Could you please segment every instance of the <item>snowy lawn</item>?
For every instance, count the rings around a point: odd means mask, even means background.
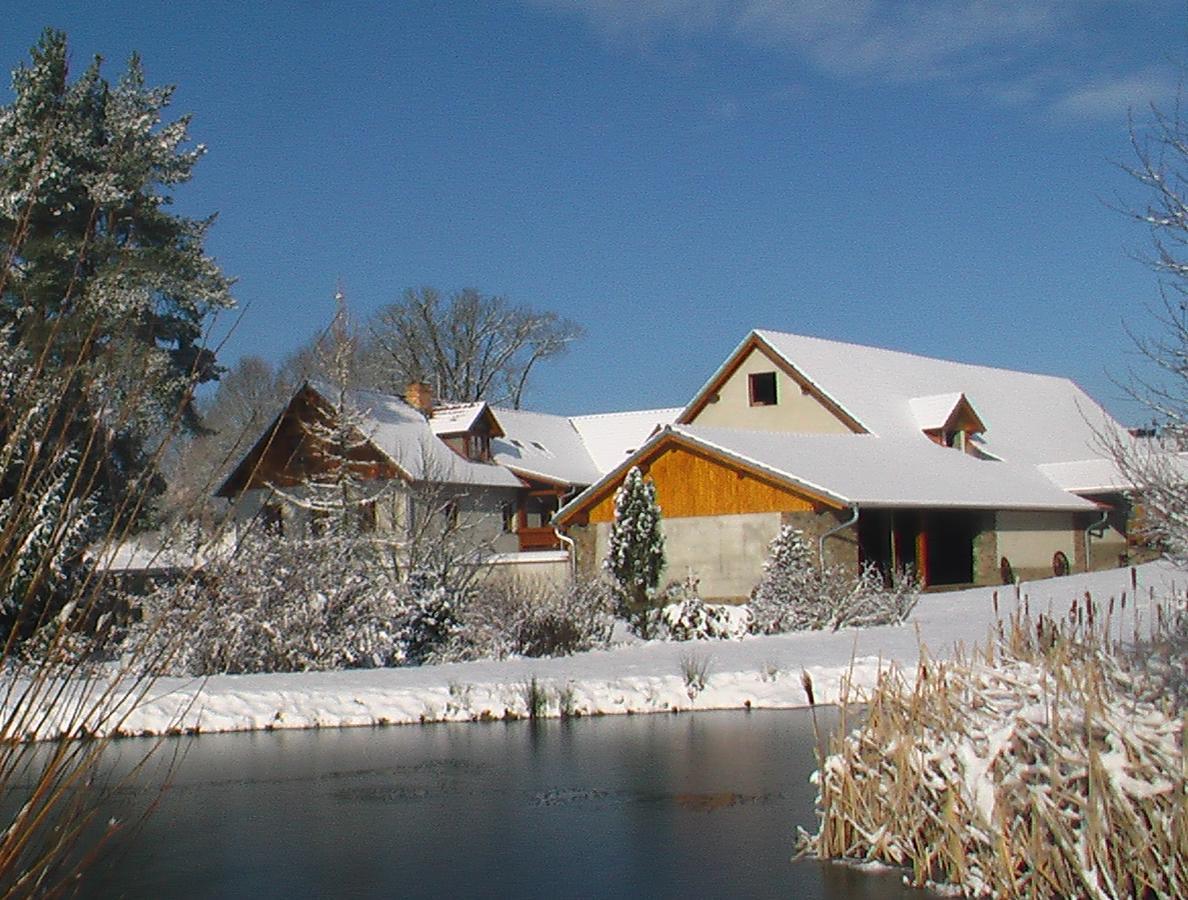
[[[955,646],[984,642],[997,618],[1009,616],[1016,606],[1015,588],[1002,587],[923,595],[907,624],[834,632],[804,632],[727,641],[639,642],[563,658],[486,661],[420,667],[289,674],[216,676],[205,679],[161,678],[140,705],[129,713],[120,731],[130,734],[159,734],[175,730],[209,732],[478,720],[527,715],[531,706],[544,715],[587,715],[747,708],[790,708],[808,705],[801,683],[802,669],[811,675],[817,703],[835,702],[844,678],[859,687],[873,685],[879,669],[891,661],[911,666],[922,643],[933,657],[949,656]],[[1020,603],[1026,600],[1031,612],[1064,616],[1072,602],[1089,591],[1099,603],[1127,592],[1126,611],[1115,616],[1122,637],[1133,634],[1135,612],[1143,623],[1152,620],[1151,599],[1169,595],[1173,583],[1184,588],[1188,575],[1163,562],[1138,567],[1138,603],[1132,593],[1130,568],[1027,583],[1020,586]],[[56,734],[52,717],[42,727],[42,737]],[[997,616],[992,597],[998,592]]]

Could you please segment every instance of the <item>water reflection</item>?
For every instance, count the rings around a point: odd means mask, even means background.
[[[803,712],[741,712],[552,721],[210,736],[191,739],[184,762],[143,830],[120,854],[90,872],[86,893],[97,896],[159,897],[436,896],[766,896],[839,898],[923,896],[901,888],[895,876],[874,876],[809,861],[790,863],[796,825],[812,827],[814,790],[806,779],[814,764],[811,721]],[[139,754],[138,744],[124,741],[115,749],[127,762]]]

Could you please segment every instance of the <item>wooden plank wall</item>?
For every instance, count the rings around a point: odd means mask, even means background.
[[[696,450],[681,446],[672,446],[640,469],[655,482],[662,516],[667,518],[771,512],[812,511],[815,507],[812,501],[758,475],[741,471]],[[589,511],[589,522],[611,522],[615,516],[613,490]]]

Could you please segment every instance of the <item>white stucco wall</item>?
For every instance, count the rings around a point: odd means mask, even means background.
[[[803,392],[799,384],[773,363],[762,351],[754,349],[736,371],[729,377],[718,392],[718,400],[707,404],[693,420],[694,424],[767,431],[782,431],[808,433],[849,433],[849,429],[814,397]],[[775,371],[777,388],[777,404],[765,406],[750,406],[749,374]]]
[[[1016,573],[1024,577],[1035,577],[1052,574],[1052,559],[1056,552],[1063,552],[1075,570],[1077,555],[1077,542],[1083,540],[1083,532],[1075,528],[1074,513],[1045,511],[1000,511],[996,514],[997,548],[999,556],[1008,558]]]

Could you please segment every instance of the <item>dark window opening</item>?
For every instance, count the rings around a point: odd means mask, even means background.
[[[515,503],[511,501],[503,501],[500,506],[500,511],[502,523],[502,529],[504,533],[512,533],[516,530],[517,518],[517,509]]]
[[[751,406],[772,405],[777,405],[776,372],[765,372],[763,373],[754,373],[749,375],[749,398]]]
[[[529,495],[524,502],[524,514],[525,528],[544,528],[549,527],[554,513],[559,509],[559,498],[554,494],[544,494],[540,495]]]

